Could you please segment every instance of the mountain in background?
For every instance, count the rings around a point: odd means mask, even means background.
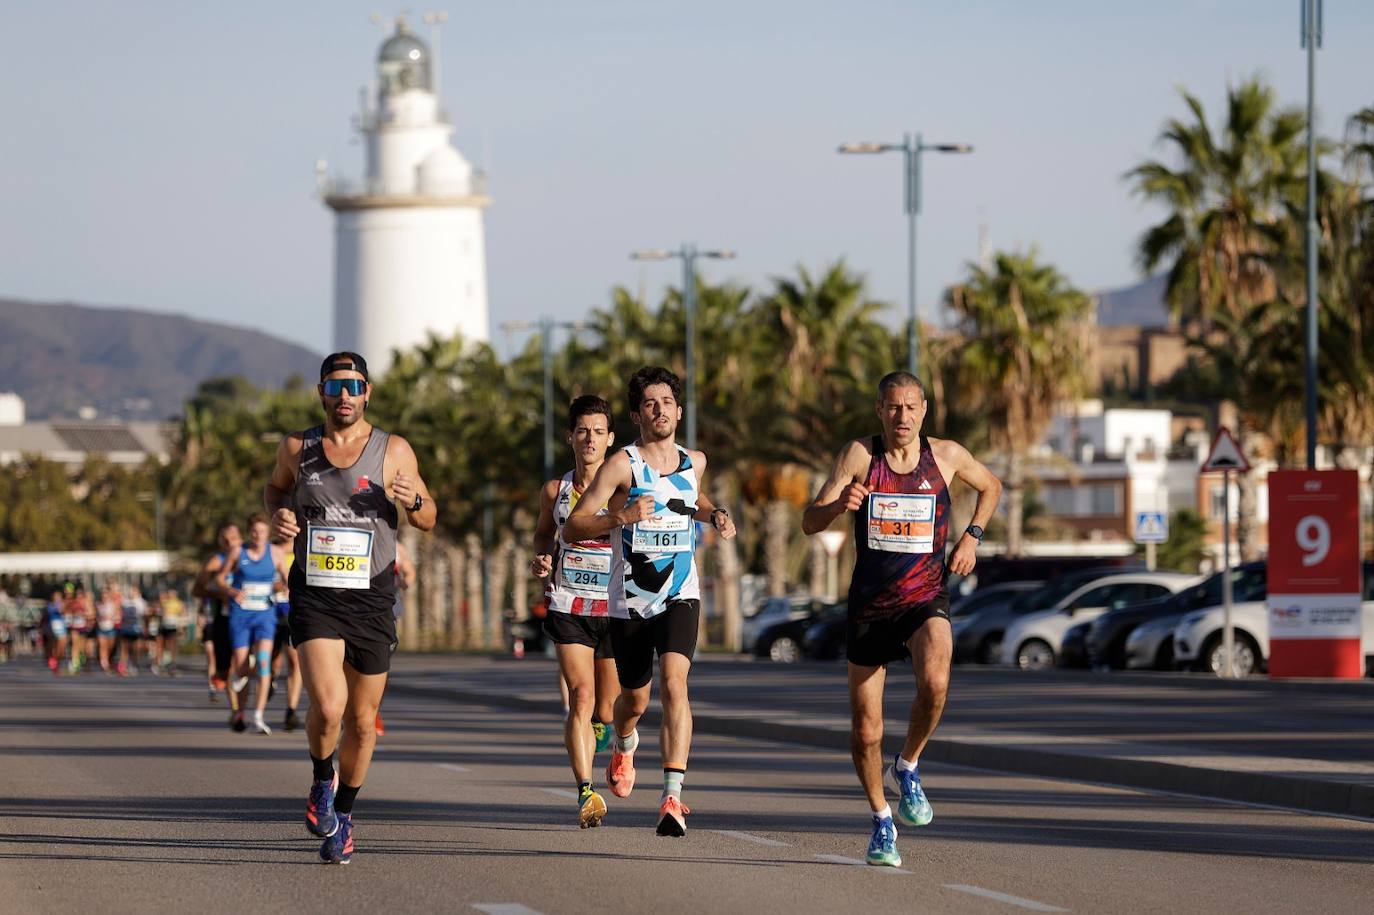
[[[1135,326],[1154,329],[1173,327],[1165,297],[1168,276],[1160,274],[1129,286],[1097,292],[1098,308],[1097,322],[1101,326]]]
[[[0,299],[0,391],[13,391],[23,397],[29,419],[75,417],[83,408],[92,407],[102,416],[129,419],[163,419],[180,415],[185,402],[205,378],[240,375],[261,387],[278,387],[293,374],[313,379],[323,355],[263,333],[175,315],[153,313],[126,308],[99,308],[67,303],[52,304]]]

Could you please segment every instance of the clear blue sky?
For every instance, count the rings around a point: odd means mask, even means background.
[[[995,248],[1036,247],[1086,289],[1133,282],[1132,244],[1154,214],[1131,198],[1119,175],[1148,154],[1163,119],[1182,110],[1174,87],[1185,84],[1219,114],[1227,81],[1262,72],[1292,105],[1304,102],[1305,57],[1299,46],[1299,0],[1161,0],[1157,2],[809,0],[511,2],[452,2],[443,45],[443,93],[465,155],[489,170],[494,201],[487,222],[492,313],[501,317],[581,316],[617,283],[659,292],[679,275],[673,264],[632,265],[628,251],[689,241],[737,249],[739,260],[705,267],[707,277],[763,285],[768,277],[842,256],[869,277],[872,293],[900,307],[906,293],[899,157],[840,157],[833,150],[844,139],[894,139],[919,128],[929,140],[975,143],[973,157],[927,157],[920,245],[920,299],[931,304],[977,252],[979,220],[985,220]],[[7,7],[0,31],[0,296],[136,306],[259,327],[324,350],[332,336],[332,216],[312,195],[316,158],[354,176],[363,165],[348,124],[383,33],[367,22],[373,2],[261,3],[46,2]],[[1318,74],[1319,127],[1337,132],[1350,112],[1374,102],[1367,55],[1374,44],[1374,3],[1329,0]]]

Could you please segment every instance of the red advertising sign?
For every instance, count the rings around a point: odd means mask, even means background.
[[[1361,677],[1363,673],[1361,610],[1361,583],[1358,474],[1354,471],[1332,470],[1324,471],[1278,471],[1268,474],[1269,514],[1268,599],[1270,631],[1269,673],[1271,677]]]

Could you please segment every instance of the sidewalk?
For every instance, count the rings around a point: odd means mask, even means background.
[[[945,718],[922,758],[1023,774],[1104,783],[1345,815],[1374,817],[1374,680],[1333,682],[1271,682],[1258,678],[1235,683],[1185,676],[1112,675],[1083,672],[1034,673],[956,666]],[[822,663],[791,665],[702,656],[692,670],[692,702],[696,730],[707,733],[762,738],[849,752],[848,708],[844,665]],[[552,660],[403,654],[394,660],[391,691],[445,695],[457,700],[513,709],[561,712]],[[895,665],[889,671],[885,757],[899,750],[914,686],[909,673]],[[658,727],[656,702],[646,717],[646,726]]]

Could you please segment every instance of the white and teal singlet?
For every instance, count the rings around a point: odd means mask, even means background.
[[[654,517],[621,528],[619,536],[612,536],[613,555],[610,588],[610,616],[628,620],[631,610],[645,619],[664,611],[670,601],[699,599],[700,593],[695,558],[697,525],[694,519],[698,501],[698,480],[688,452],[678,445],[678,468],[669,474],[660,474],[645,461],[635,444],[624,448],[629,459],[632,479],[629,501],[647,494],[655,497]]]

